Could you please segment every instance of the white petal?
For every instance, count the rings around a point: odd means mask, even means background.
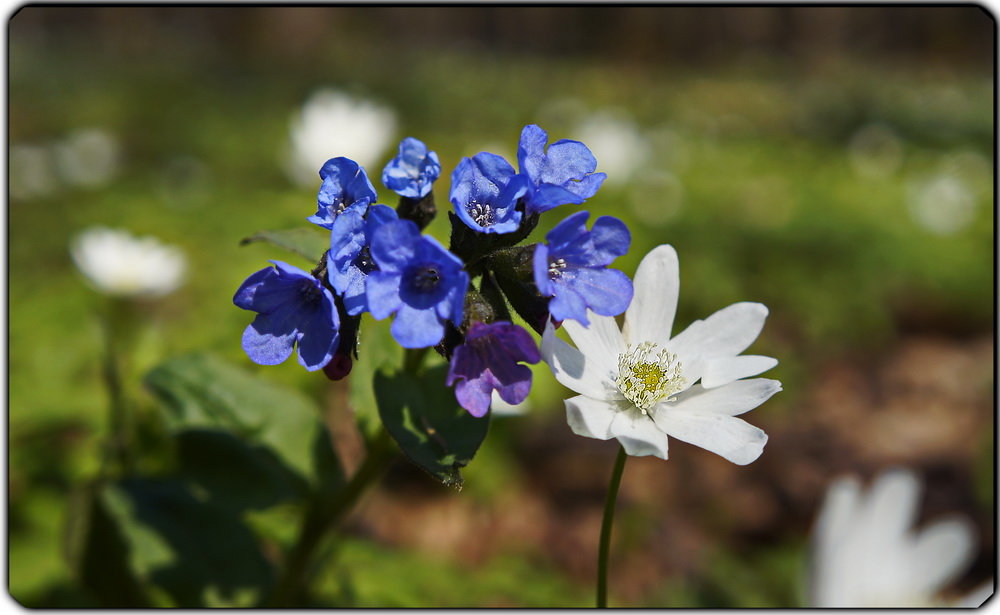
[[[670,408],[665,411],[658,411],[655,415],[656,425],[668,435],[713,452],[738,465],[746,465],[760,457],[768,436],[761,430],[735,417],[717,414],[699,414],[679,411],[675,408]]]
[[[648,416],[643,415],[633,407],[628,409],[617,412],[610,426],[610,435],[618,439],[628,455],[643,456],[651,455],[667,460],[668,444],[667,435],[662,432]]]
[[[605,372],[617,372],[617,366],[618,356],[625,351],[625,343],[614,317],[602,316],[588,310],[587,315],[590,322],[589,326],[585,327],[575,320],[569,320],[563,321],[562,325],[574,343],[577,349],[590,361],[594,362]]]
[[[591,438],[606,440],[612,437],[609,432],[612,421],[619,412],[618,403],[592,399],[583,395],[565,400],[567,416],[567,421],[572,431],[578,435]]]
[[[637,269],[633,282],[634,292],[633,298],[625,316],[623,332],[627,342],[633,344],[649,341],[664,346],[669,339],[677,305],[679,290],[679,268],[677,254],[673,247],[665,244],[654,249],[645,256]]]
[[[920,479],[911,471],[899,467],[881,472],[870,488],[868,499],[861,511],[860,525],[868,531],[869,546],[875,550],[898,551],[904,548],[906,537],[916,518],[920,488]]]
[[[748,347],[759,335],[769,310],[762,303],[740,302],[721,309],[706,319],[694,322],[670,341],[667,346],[670,351],[680,356],[685,363],[685,374],[694,373],[688,370],[694,369],[693,359],[698,358],[704,359],[736,356]],[[703,368],[696,370],[699,377]]]
[[[611,374],[596,362],[556,337],[550,322],[543,334],[541,349],[541,355],[552,371],[557,381],[576,392],[594,399],[607,400],[615,400],[624,398],[611,380]]]
[[[920,533],[912,545],[910,560],[912,568],[911,585],[914,590],[922,591],[928,596],[932,596],[965,571],[973,556],[973,530],[971,525],[964,517],[938,521],[927,527]]]
[[[856,519],[861,501],[861,485],[856,477],[846,476],[835,480],[827,489],[820,512],[812,532],[812,559],[810,569],[810,606],[824,608],[844,605],[852,589],[850,578],[853,570],[850,558],[852,554],[848,539],[856,524]]]
[[[701,375],[701,384],[706,388],[714,388],[744,378],[757,375],[771,369],[778,363],[777,359],[765,356],[749,355],[739,355],[741,356],[709,359],[705,361],[704,368]]]
[[[700,383],[695,385],[676,397],[676,401],[660,404],[668,411],[677,411],[702,414],[735,416],[756,408],[776,393],[782,390],[780,381],[760,378],[732,382],[724,386],[706,390]]]

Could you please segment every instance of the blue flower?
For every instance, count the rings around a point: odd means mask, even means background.
[[[546,235],[547,244],[537,244],[533,259],[533,268],[535,283],[541,295],[553,297],[549,303],[550,314],[556,320],[575,319],[585,326],[589,325],[586,308],[604,316],[618,315],[628,308],[633,292],[631,280],[621,271],[606,268],[615,258],[626,253],[630,243],[630,234],[624,223],[616,218],[605,216],[597,218],[590,232],[585,225],[590,213],[583,211],[568,216]]]
[[[501,399],[510,404],[518,404],[525,400],[530,390],[532,379],[532,370],[518,362],[537,363],[540,359],[540,353],[532,337],[521,327],[505,321],[499,321],[489,324],[474,322],[469,328],[464,343],[455,348],[451,361],[446,381],[447,386],[455,385],[455,395],[460,405],[476,417],[484,416],[490,407],[492,390],[497,390]]]
[[[339,318],[332,293],[323,286],[320,280],[297,268],[280,261],[271,261],[275,267],[260,270],[246,279],[234,295],[234,304],[243,309],[258,312],[258,317],[245,329],[242,339],[243,348],[252,361],[262,365],[275,365],[284,362],[291,354],[294,346],[298,346],[298,361],[309,371],[319,370],[330,361],[339,342]]]
[[[515,208],[519,198],[525,194],[529,187],[527,179],[516,174],[514,168],[500,156],[486,152],[481,152],[470,158],[463,158],[453,172],[450,199],[459,218],[468,226],[477,232],[492,233],[509,233],[518,229],[523,213]]]
[[[392,336],[405,348],[421,348],[435,345],[442,339],[445,330],[444,322],[461,323],[464,301],[469,281],[461,260],[431,237],[421,235],[416,224],[408,220],[402,219],[382,224],[373,234],[371,240],[371,254],[378,269],[368,275],[366,289],[368,307],[375,320],[382,320],[395,312],[395,319],[391,328]]]
[[[330,229],[335,218],[349,207],[359,203],[367,204],[376,201],[376,193],[364,170],[355,161],[342,157],[329,159],[318,172],[323,180],[317,196],[318,206],[316,214],[307,218],[307,220],[326,229]]]
[[[414,199],[420,199],[426,196],[431,190],[433,182],[440,176],[441,168],[437,153],[429,150],[423,142],[410,136],[400,142],[398,155],[389,162],[383,170],[382,179],[384,185],[401,196]]]
[[[525,197],[528,214],[543,212],[561,204],[579,204],[594,195],[606,178],[605,173],[595,173],[597,162],[588,147],[581,142],[563,139],[551,144],[546,153],[547,133],[537,125],[531,124],[523,128],[518,147],[518,160],[521,173],[529,178],[532,188]]]
[[[397,220],[397,213],[390,207],[378,204],[371,206],[360,203],[346,210],[335,219],[332,225],[330,248],[327,257],[327,271],[330,284],[342,298],[347,314],[356,315],[368,310],[365,288],[368,275],[377,268],[371,256],[370,245],[374,231],[387,222]]]

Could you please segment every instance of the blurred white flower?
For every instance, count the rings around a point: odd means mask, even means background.
[[[889,127],[880,123],[871,123],[860,128],[851,137],[848,146],[848,158],[853,169],[857,174],[867,178],[880,179],[892,176],[901,167],[903,156],[903,143],[897,134]]]
[[[927,230],[939,235],[952,235],[967,227],[972,222],[975,213],[976,199],[966,183],[959,176],[949,173],[941,173],[914,181],[908,186],[909,196],[909,210],[914,221]]]
[[[921,486],[916,474],[904,469],[892,469],[879,474],[866,494],[857,478],[852,476],[837,478],[829,487],[813,531],[812,558],[810,576],[810,600],[813,607],[888,607],[945,606],[937,594],[966,569],[973,555],[973,527],[967,519],[958,516],[933,522],[917,533],[911,528],[917,516]],[[957,603],[973,600],[985,600],[991,593],[980,588]]]
[[[12,144],[9,151],[9,185],[11,197],[18,199],[28,199],[47,195],[56,191],[58,183],[53,171],[53,157],[50,148],[42,145]]]
[[[78,130],[62,141],[56,144],[54,150],[57,169],[62,179],[68,184],[84,187],[97,187],[106,183],[113,178],[119,168],[119,144],[116,138],[107,132],[97,128]]]
[[[651,147],[635,122],[622,112],[607,110],[590,114],[579,123],[573,132],[574,139],[582,142],[590,148],[598,162],[597,171],[607,173],[607,183],[625,183],[638,170],[642,168],[650,157]]]
[[[101,227],[92,227],[78,234],[71,243],[70,249],[73,260],[95,289],[105,294],[122,297],[161,296],[172,292],[183,282],[186,270],[186,258],[178,248],[162,244],[154,237],[134,237],[126,231]]]
[[[343,156],[353,160],[366,169],[370,177],[380,177],[381,169],[371,168],[388,146],[394,144],[393,137],[396,130],[396,116],[392,109],[371,101],[356,99],[342,92],[330,89],[321,89],[312,94],[300,111],[293,115],[290,124],[290,150],[287,163],[288,176],[298,184],[304,186],[319,185],[319,170],[328,159]]]
[[[491,396],[491,403],[490,407],[492,416],[516,416],[524,414],[531,409],[531,404],[530,400],[526,399],[522,402],[518,404],[510,404],[506,402],[501,398],[495,389]]]
[[[782,389],[779,381],[753,377],[777,365],[776,358],[740,354],[758,337],[769,310],[760,303],[735,303],[671,336],[679,291],[679,266],[676,253],[670,245],[660,245],[644,257],[635,274],[633,299],[625,314],[623,330],[619,330],[615,318],[587,312],[590,323],[587,328],[575,320],[566,320],[561,324],[576,345],[576,349],[557,338],[550,322],[543,335],[541,354],[560,383],[580,394],[565,401],[568,424],[577,435],[605,440],[615,437],[630,456],[652,455],[667,460],[669,436],[711,451],[738,465],[749,464],[761,455],[768,435],[736,416],[754,409]]]

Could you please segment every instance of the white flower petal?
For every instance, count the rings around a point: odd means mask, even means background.
[[[913,472],[900,468],[883,471],[875,480],[870,489],[868,499],[861,510],[859,523],[866,528],[871,528],[868,539],[875,541],[870,546],[876,549],[899,550],[905,536],[915,521],[917,511],[920,488],[920,481]]]
[[[679,411],[675,408],[669,408],[663,412],[664,405],[660,405],[655,415],[655,425],[668,435],[713,452],[738,465],[746,465],[757,459],[761,455],[768,436],[761,430],[736,417],[717,414],[701,414]]]
[[[769,370],[779,363],[776,359],[764,356],[750,355],[739,355],[741,356],[709,359],[705,361],[703,371],[701,375],[701,384],[706,388],[712,388],[724,385],[743,378],[754,376]]]
[[[812,533],[813,539],[810,581],[811,607],[827,607],[842,606],[841,600],[850,593],[850,578],[853,571],[850,564],[851,548],[848,539],[855,524],[862,497],[860,482],[853,475],[836,479],[828,488]]]
[[[543,333],[541,349],[542,358],[550,367],[555,377],[560,383],[578,393],[599,400],[615,400],[624,398],[611,380],[611,374],[595,361],[556,337],[551,322]]]
[[[642,414],[633,407],[616,412],[610,427],[610,435],[618,439],[628,455],[643,456],[652,455],[666,460],[668,451],[668,436],[662,432],[648,416]]]
[[[618,403],[593,399],[584,395],[580,395],[575,397],[565,400],[568,424],[574,433],[586,437],[606,440],[612,437],[609,432],[612,421],[619,412]]]
[[[963,517],[938,521],[923,530],[912,544],[910,559],[912,570],[910,582],[913,589],[920,590],[927,596],[932,596],[965,571],[973,556],[973,538],[974,532],[970,523]]]
[[[685,364],[685,375],[694,380],[695,375],[700,376],[704,366],[695,366],[695,359],[706,360],[712,358],[737,356],[757,338],[761,331],[769,311],[762,303],[740,302],[719,310],[704,320],[695,321],[668,343],[667,348],[680,357]]]
[[[694,385],[684,392],[676,396],[676,402],[661,403],[660,406],[669,412],[676,411],[701,414],[735,416],[756,408],[776,393],[782,390],[781,383],[775,380],[758,378],[733,382],[724,386],[711,389],[706,389],[699,384]]]
[[[634,293],[632,301],[626,312],[623,333],[627,342],[633,344],[651,341],[663,347],[669,339],[679,296],[679,268],[677,254],[673,247],[665,244],[657,247],[646,255],[639,265],[634,278]]]
[[[587,314],[590,323],[587,328],[574,320],[563,321],[562,325],[574,343],[577,349],[590,360],[599,365],[603,372],[616,372],[618,355],[625,352],[625,343],[614,317],[603,316],[596,314],[588,309]]]

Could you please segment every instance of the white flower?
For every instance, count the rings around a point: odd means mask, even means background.
[[[598,161],[598,171],[607,173],[607,183],[626,183],[632,175],[642,168],[649,158],[651,151],[650,145],[635,122],[621,111],[601,111],[588,115],[577,126],[573,133],[578,139],[589,147]]]
[[[642,260],[635,276],[633,300],[625,315],[625,326],[620,332],[614,318],[588,313],[591,323],[588,329],[569,319],[562,325],[576,345],[576,349],[556,338],[550,324],[543,336],[542,354],[559,382],[581,394],[565,401],[570,428],[579,435],[600,439],[617,438],[629,455],[654,455],[666,460],[669,436],[697,445],[742,466],[758,459],[768,438],[763,431],[735,417],[760,405],[782,388],[779,381],[760,378],[741,380],[773,368],[778,362],[771,357],[740,355],[758,336],[769,311],[759,303],[736,303],[694,323],[678,335],[670,337],[680,287],[677,254],[670,245],[660,245]]]
[[[813,532],[810,590],[810,600],[813,607],[902,607],[946,605],[935,598],[939,591],[963,572],[973,556],[973,528],[966,519],[959,517],[936,521],[916,533],[910,529],[917,516],[920,487],[919,479],[909,470],[893,469],[879,474],[868,492],[864,494],[857,477],[841,477],[830,484]],[[979,606],[992,592],[992,583],[978,588],[952,605]]]
[[[314,93],[290,122],[290,151],[287,169],[292,180],[304,187],[319,183],[318,171],[328,159],[342,156],[352,159],[368,171],[370,177],[381,177],[381,168],[376,171],[370,168],[390,144],[396,128],[396,117],[391,109],[370,101],[355,99],[337,90],[323,89]]]
[[[97,227],[93,227],[82,232],[73,239],[70,250],[74,263],[98,291],[111,295],[124,297],[147,296],[160,296],[170,293],[181,284],[185,276],[186,260],[182,252],[176,247],[164,245],[152,237],[134,237],[126,231]]]
[[[120,157],[119,152],[120,148],[117,139],[109,133],[98,128],[90,128],[77,131],[55,146],[56,165],[61,177],[66,183],[86,187],[98,187],[110,181],[118,171]]]

